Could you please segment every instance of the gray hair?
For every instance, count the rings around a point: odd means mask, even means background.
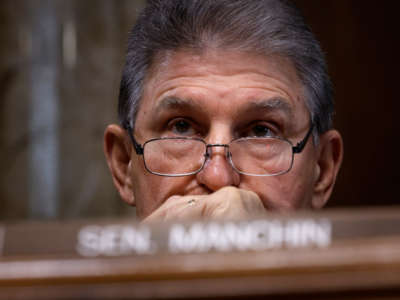
[[[140,15],[137,22],[129,36],[127,56],[121,82],[119,100],[119,118],[122,125],[126,128],[128,123],[133,129],[141,100],[145,78],[157,56],[167,51],[182,49],[202,50],[210,46],[225,49],[230,49],[253,52],[259,54],[268,55],[275,54],[286,57],[291,60],[297,70],[297,74],[305,87],[304,99],[308,108],[317,133],[321,134],[332,127],[332,118],[334,107],[331,83],[327,73],[325,59],[318,42],[304,21],[300,13],[290,1],[281,0],[148,0],[147,5]]]

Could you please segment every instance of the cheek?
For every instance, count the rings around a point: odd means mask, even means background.
[[[188,177],[180,177],[176,178],[159,176],[152,174],[145,170],[143,162],[140,160],[135,162],[135,167],[132,166],[132,172],[133,192],[135,197],[136,207],[136,214],[141,220],[149,215],[164,203],[167,199],[173,195],[180,195],[184,194],[185,188],[188,184]]]
[[[243,188],[250,190],[254,192],[259,196],[267,210],[290,210],[293,204],[291,192],[286,181],[278,177],[257,177],[251,178],[244,184]]]
[[[301,154],[295,156],[292,169],[287,173],[282,175],[269,177],[255,177],[245,176],[241,177],[241,182],[240,187],[255,192],[259,196],[267,210],[288,211],[295,210],[301,208],[310,208],[314,189],[314,184],[317,160],[313,148],[308,144]]]
[[[283,175],[272,177],[265,177],[251,178],[246,182],[244,182],[242,188],[253,191],[259,196],[267,210],[280,211],[290,211],[307,206],[305,204],[309,202],[308,199],[306,185],[295,173],[288,173]]]
[[[159,192],[159,187],[162,186],[162,182],[160,182],[160,178],[158,178],[154,175],[149,177],[146,173],[136,174],[133,177],[133,191],[135,199],[136,207],[136,213],[139,218],[143,218],[147,216],[159,206],[162,201],[162,194],[160,190]]]

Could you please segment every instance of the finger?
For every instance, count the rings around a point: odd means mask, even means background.
[[[266,212],[266,210],[261,199],[260,198],[255,192],[249,190],[245,190],[241,189],[240,192],[242,201],[241,202],[244,207],[245,211],[253,212],[257,214],[261,214]]]
[[[201,217],[202,205],[201,196],[176,196],[176,195],[169,198],[158,208],[150,215],[141,222],[146,223],[150,223],[166,221],[178,220],[180,221],[193,219]]]
[[[265,209],[259,196],[254,192],[234,187],[225,187],[214,193],[215,194],[210,195],[210,199],[207,203],[207,207],[205,209],[205,215],[209,216],[213,218],[243,218],[260,214],[265,213]]]

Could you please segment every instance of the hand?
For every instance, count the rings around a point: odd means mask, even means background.
[[[215,192],[209,195],[199,195],[173,196],[169,198],[157,209],[153,213],[142,221],[146,223],[174,220],[190,220],[202,218],[211,219],[235,219],[258,215],[265,213],[265,208],[257,194],[251,191],[236,188],[231,186],[222,188]]]

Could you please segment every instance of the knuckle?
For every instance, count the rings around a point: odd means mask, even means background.
[[[260,200],[258,195],[253,191],[249,190],[250,191],[246,191],[250,199],[259,200]]]
[[[238,188],[231,186],[226,186],[228,187],[224,187],[221,189],[220,190],[221,193],[228,197],[240,197],[240,190]]]

